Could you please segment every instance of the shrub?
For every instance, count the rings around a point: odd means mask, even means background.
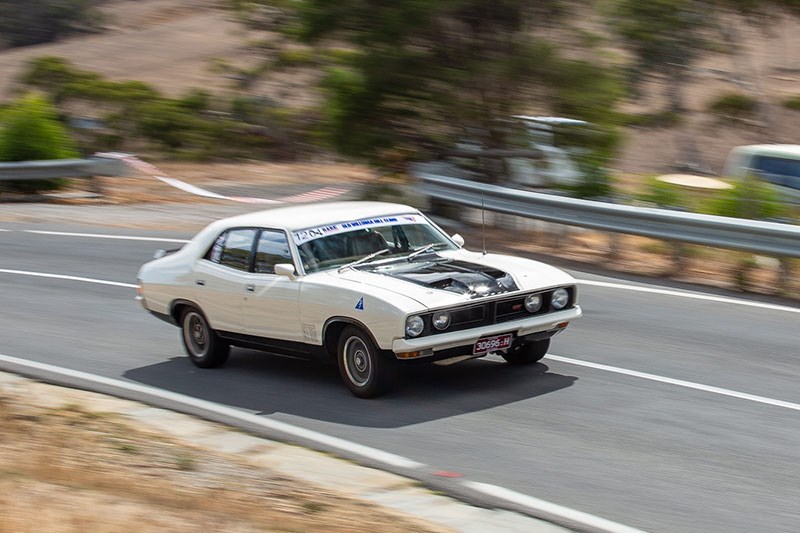
[[[76,157],[77,153],[74,142],[70,139],[64,126],[58,121],[56,111],[46,98],[38,95],[28,95],[21,99],[3,113],[3,123],[0,129],[0,161],[12,162],[19,161],[57,159]],[[9,188],[22,192],[37,192],[59,188],[64,185],[64,180],[34,180],[18,181],[9,181]]]
[[[313,49],[308,48],[304,49],[288,49],[282,50],[278,53],[276,61],[279,67],[289,67],[310,66],[316,64],[318,61],[317,55]]]
[[[782,103],[785,108],[796,110],[800,110],[800,95],[797,95],[786,98]]]
[[[581,181],[577,186],[566,187],[576,198],[605,198],[611,196],[613,191],[612,184],[612,179],[608,170],[604,165],[604,158],[595,154],[588,153],[577,157],[577,162],[581,175]]]
[[[703,210],[711,214],[730,217],[754,219],[765,219],[785,216],[787,212],[786,206],[780,202],[778,195],[769,185],[755,178],[748,178],[737,184],[731,189],[726,190],[722,195],[709,201]]]
[[[724,116],[738,118],[745,117],[753,114],[757,109],[758,104],[757,100],[747,95],[740,93],[729,93],[719,97],[708,104],[709,111]]]
[[[683,194],[673,185],[657,179],[654,177],[647,181],[644,192],[638,195],[638,199],[655,205],[659,207],[686,207],[686,200]]]
[[[658,128],[662,127],[666,128],[675,127],[681,123],[681,115],[672,111],[667,110],[658,112],[637,114],[629,114],[623,117],[624,124],[633,127],[654,128]]]

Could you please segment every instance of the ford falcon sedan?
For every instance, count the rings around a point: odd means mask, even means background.
[[[179,250],[166,254],[140,267],[137,298],[148,312],[181,328],[181,341],[191,361],[200,368],[220,367],[228,358],[231,346],[260,349],[274,354],[335,361],[346,386],[359,398],[380,396],[392,386],[397,365],[420,362],[447,364],[497,353],[510,364],[530,364],[540,360],[548,350],[551,338],[581,315],[574,278],[547,264],[511,256],[465,250],[461,236],[449,235],[418,210],[405,205],[375,202],[338,202],[279,208],[228,218],[210,224]]]

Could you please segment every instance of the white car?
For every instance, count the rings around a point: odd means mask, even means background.
[[[546,354],[551,337],[562,331],[570,321],[581,316],[574,279],[561,270],[539,262],[508,256],[467,251],[459,235],[450,236],[415,208],[404,205],[374,202],[338,202],[279,208],[229,218],[212,223],[179,250],[143,265],[138,275],[138,299],[147,311],[181,328],[183,346],[194,364],[203,368],[220,366],[227,360],[231,345],[259,349],[276,354],[336,360],[343,380],[356,397],[372,397],[385,393],[392,384],[396,365],[417,362],[448,364],[497,352],[511,364],[535,363]]]

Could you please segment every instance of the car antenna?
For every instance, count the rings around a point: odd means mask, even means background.
[[[486,244],[485,223],[485,210],[484,193],[485,192],[481,191],[481,204],[482,226],[482,231],[483,251],[483,255],[487,254]]]

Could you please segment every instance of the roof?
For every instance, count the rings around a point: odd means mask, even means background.
[[[756,145],[748,145],[735,147],[732,151],[739,153],[746,153],[751,154],[756,153],[760,154],[792,156],[800,157],[800,145],[794,144],[758,144]]]
[[[293,231],[337,223],[391,215],[415,213],[420,212],[415,208],[401,204],[380,202],[354,201],[339,202],[316,203],[277,208],[240,215],[226,219],[227,223],[239,226],[269,227]]]

